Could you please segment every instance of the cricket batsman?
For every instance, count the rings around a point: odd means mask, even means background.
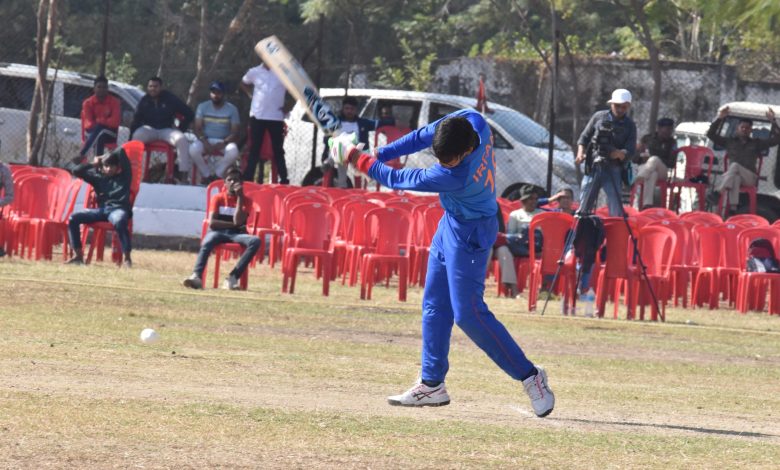
[[[389,188],[439,193],[445,213],[440,221],[431,245],[422,308],[422,371],[417,383],[404,393],[388,397],[388,404],[398,406],[442,406],[451,403],[444,381],[449,368],[448,357],[453,322],[457,324],[499,367],[515,380],[521,381],[537,416],[544,417],[553,411],[555,401],[553,393],[549,387],[545,370],[530,361],[502,324],[490,311],[484,301],[484,280],[491,249],[497,236],[497,205],[495,191],[495,160],[492,134],[485,119],[475,110],[461,110],[448,115],[377,150],[374,156],[362,152],[353,134],[344,134],[330,141],[330,156],[338,164],[353,164],[356,169]],[[426,169],[413,168],[393,169],[383,163],[431,147],[438,163]]]

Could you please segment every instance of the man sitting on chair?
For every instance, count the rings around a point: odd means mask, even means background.
[[[201,174],[203,182],[207,184],[216,179],[223,177],[226,169],[233,165],[239,156],[239,150],[236,143],[240,127],[240,120],[237,108],[224,99],[225,86],[220,82],[215,80],[210,86],[210,99],[199,104],[195,113],[194,132],[198,139],[189,146],[190,157]],[[203,158],[204,154],[211,155],[220,151],[223,155],[215,169],[216,175],[213,174]]]
[[[91,223],[108,221],[112,224],[119,239],[124,260],[123,265],[127,268],[132,267],[131,254],[131,241],[128,224],[132,216],[131,193],[132,171],[130,162],[123,148],[119,147],[110,153],[95,158],[92,163],[79,163],[83,157],[77,157],[67,164],[66,168],[75,176],[82,179],[93,187],[97,200],[98,207],[73,213],[68,220],[69,241],[75,254],[66,264],[83,264],[83,250],[81,242],[80,229],[81,225]]]
[[[753,120],[745,118],[740,119],[734,136],[729,138],[722,136],[720,132],[722,125],[729,113],[729,107],[725,107],[719,111],[718,117],[711,125],[708,131],[707,136],[714,144],[725,148],[729,161],[729,168],[721,177],[719,182],[716,186],[716,191],[707,196],[708,201],[713,205],[718,204],[721,192],[727,191],[728,197],[728,211],[732,214],[736,212],[739,201],[740,186],[758,186],[757,161],[760,154],[773,146],[780,144],[780,127],[776,124],[774,111],[769,107],[766,113],[766,117],[771,123],[770,137],[766,140],[751,138]]]
[[[147,81],[147,94],[139,101],[130,130],[133,139],[146,143],[157,141],[163,141],[175,147],[177,155],[180,181],[185,182],[189,181],[189,174],[192,167],[192,162],[189,156],[189,143],[183,132],[187,129],[194,116],[192,110],[181,100],[171,92],[162,89],[162,79],[154,76]],[[182,118],[178,129],[173,126],[178,114]]]
[[[233,166],[226,171],[223,191],[213,196],[209,204],[209,230],[203,239],[192,274],[182,282],[184,286],[194,289],[202,289],[202,276],[211,252],[221,243],[237,243],[245,247],[245,250],[234,268],[224,282],[223,288],[233,290],[239,289],[239,281],[249,263],[260,247],[260,239],[256,236],[247,234],[246,223],[248,215],[247,202],[243,192],[242,175],[239,169]]]
[[[643,187],[643,195],[641,203],[642,208],[652,207],[654,203],[654,190],[659,179],[665,182],[669,170],[675,168],[678,149],[674,135],[674,121],[670,118],[662,118],[657,121],[656,131],[651,134],[647,134],[643,136],[637,146],[638,153],[645,162],[640,168],[634,182],[635,186],[640,183]]]
[[[83,101],[81,115],[85,141],[80,151],[81,157],[85,157],[91,148],[95,148],[94,155],[103,155],[106,144],[111,143],[115,144],[121,119],[120,100],[108,92],[108,81],[105,76],[97,76],[94,81],[94,94]]]

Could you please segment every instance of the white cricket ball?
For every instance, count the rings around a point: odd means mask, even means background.
[[[150,328],[145,328],[140,334],[140,339],[143,343],[150,344],[157,342],[160,338],[159,334],[155,330]]]

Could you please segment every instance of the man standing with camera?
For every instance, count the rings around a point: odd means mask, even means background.
[[[605,190],[610,216],[622,216],[622,203],[621,199],[622,179],[621,173],[623,165],[632,160],[636,149],[637,133],[635,124],[627,114],[630,109],[632,97],[627,89],[616,89],[608,103],[611,109],[595,112],[578,140],[578,148],[575,164],[585,163],[585,173],[581,187],[581,207],[584,212],[591,212],[600,189]]]

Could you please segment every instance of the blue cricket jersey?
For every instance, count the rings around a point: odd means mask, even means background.
[[[378,149],[377,156],[378,162],[373,164],[368,171],[368,176],[389,188],[403,190],[413,190],[439,193],[442,206],[450,214],[460,219],[471,220],[486,217],[495,217],[497,210],[495,187],[495,160],[492,134],[489,126],[480,113],[467,109],[452,113],[385,146]],[[436,128],[445,119],[458,116],[466,118],[479,136],[479,145],[454,168],[443,167],[438,163],[426,169],[407,168],[403,169],[394,169],[381,163],[423,150],[431,146]]]

